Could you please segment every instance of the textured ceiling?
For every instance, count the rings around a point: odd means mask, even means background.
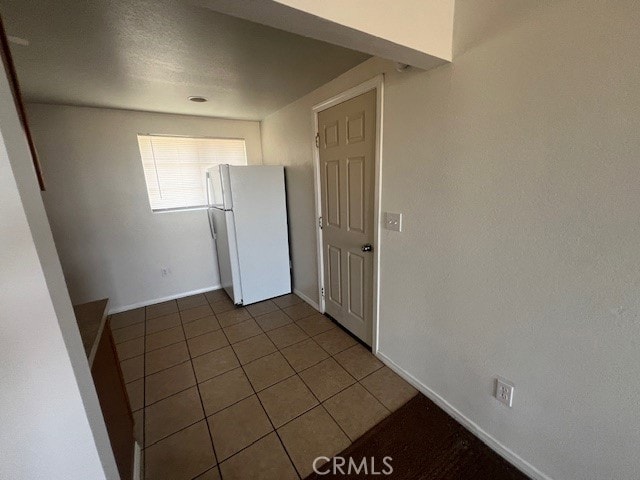
[[[2,0],[1,11],[8,35],[29,40],[29,46],[12,44],[11,48],[22,91],[27,101],[105,107],[246,119],[261,119],[367,59],[368,55],[225,15],[178,0]],[[186,100],[191,95],[206,96],[210,102],[198,104]]]

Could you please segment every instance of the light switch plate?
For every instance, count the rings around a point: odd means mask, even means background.
[[[397,213],[385,212],[385,229],[395,231],[402,232],[402,213]]]

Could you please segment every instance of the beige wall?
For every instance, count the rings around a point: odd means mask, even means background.
[[[317,281],[312,159],[311,106],[384,71],[385,75],[382,210],[404,213],[404,233],[383,231],[381,249],[380,354],[414,378],[435,399],[466,419],[466,424],[533,476],[560,479],[636,479],[640,474],[640,419],[637,400],[640,396],[640,313],[639,288],[640,136],[640,9],[635,1],[566,0],[554,2],[458,0],[456,8],[456,45],[465,45],[453,63],[428,72],[395,73],[391,65],[374,58],[262,121],[264,162],[286,164],[295,287],[317,300]],[[514,406],[510,410],[491,397],[496,374],[516,383]]]
[[[451,60],[454,4],[454,0],[395,0],[392,5],[386,0],[324,0],[320,2],[313,0],[276,0],[277,2],[328,20],[413,49],[447,60]]]
[[[69,297],[40,194],[25,136],[19,121],[5,74],[1,69],[0,76],[0,363],[2,370],[0,377],[0,450],[0,478],[20,480],[53,479],[85,480],[115,479],[119,477]]]
[[[264,164],[283,164],[285,168],[290,237],[290,248],[293,266],[292,271],[294,288],[314,302],[318,302],[318,282],[315,202],[314,191],[314,178],[312,158],[314,148],[312,107],[316,104],[369,79],[381,72],[385,68],[393,68],[392,63],[378,58],[372,58],[331,82],[266,118],[261,124]]]
[[[245,138],[249,163],[258,164],[262,161],[259,122],[241,121],[104,109],[33,104],[28,107],[30,123],[43,168],[47,189],[43,196],[72,299],[76,303],[108,297],[113,311],[197,290],[219,287],[219,282],[214,247],[205,210],[159,213],[150,211],[136,134],[146,133]],[[170,275],[162,277],[161,270],[164,266],[172,270]]]

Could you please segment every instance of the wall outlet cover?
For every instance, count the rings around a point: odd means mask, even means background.
[[[499,377],[496,380],[495,397],[502,403],[508,406],[508,407],[512,407],[513,401],[513,397],[515,386],[510,382]]]
[[[385,223],[384,227],[388,230],[402,232],[402,213],[397,213],[385,212]]]

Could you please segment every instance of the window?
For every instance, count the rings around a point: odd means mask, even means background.
[[[220,164],[247,165],[247,159],[244,139],[233,139],[148,135],[137,135],[151,209],[155,211],[173,210],[203,207],[207,205],[205,171],[209,168]]]

